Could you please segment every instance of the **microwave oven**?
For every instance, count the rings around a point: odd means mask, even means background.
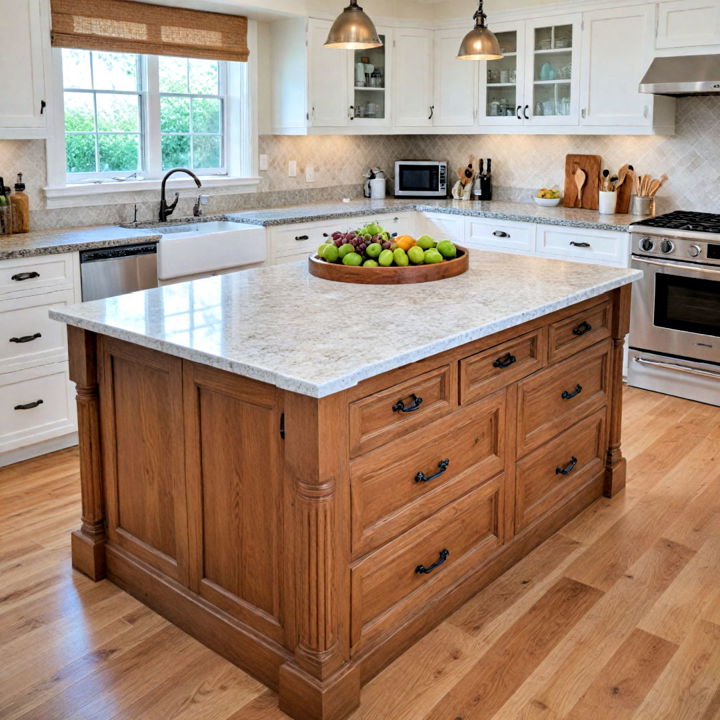
[[[395,198],[444,198],[448,197],[447,178],[447,162],[437,161],[396,161],[395,166]]]

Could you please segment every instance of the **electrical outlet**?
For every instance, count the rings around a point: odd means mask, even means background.
[[[291,160],[288,164],[288,176],[291,177],[296,177],[297,175],[297,161],[293,160]]]
[[[315,182],[315,170],[313,166],[307,166],[305,172],[305,178],[307,183]]]
[[[267,171],[269,166],[268,155],[266,154],[259,154],[259,171]]]

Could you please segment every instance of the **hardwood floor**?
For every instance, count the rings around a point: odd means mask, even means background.
[[[351,720],[626,720],[716,720],[720,718],[720,409],[634,389],[625,389],[623,449],[629,462],[627,490],[612,500],[601,499],[474,598],[394,662],[362,690],[362,704]],[[94,583],[70,569],[69,532],[78,526],[80,500],[76,448],[0,469],[0,718],[28,720],[113,719],[286,720],[272,692],[106,581]]]

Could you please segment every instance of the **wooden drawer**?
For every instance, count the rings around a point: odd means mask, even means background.
[[[517,464],[515,499],[515,531],[519,532],[535,520],[561,505],[578,490],[596,478],[603,471],[607,449],[606,432],[606,409],[603,408],[525,457]]]
[[[551,363],[565,358],[610,336],[611,306],[610,301],[604,301],[581,312],[553,323],[549,327],[549,359]]]
[[[571,358],[548,368],[535,375],[520,382],[518,386],[518,458],[522,456],[566,429],[587,415],[605,405],[608,399],[610,375],[610,341],[608,340],[590,348]]]
[[[541,369],[546,363],[546,342],[545,329],[541,328],[537,330],[491,348],[460,361],[460,403],[465,404],[471,402],[519,380]]]
[[[423,610],[431,599],[475,567],[501,544],[503,536],[503,500],[504,476],[499,475],[452,503],[392,542],[368,555],[351,570],[352,594],[352,643],[355,649],[381,636],[407,620],[417,611]]]
[[[467,218],[465,229],[465,244],[471,248],[486,249],[526,254],[533,254],[535,238],[535,225],[531,223],[511,222],[489,218]]]
[[[48,315],[49,308],[71,304],[74,300],[74,293],[72,289],[63,291],[0,299],[0,373],[31,366],[67,360],[66,331],[65,325],[50,319]]]
[[[0,294],[11,293],[25,293],[49,287],[57,288],[74,285],[74,265],[77,261],[77,254],[64,253],[9,260],[0,262]]]
[[[46,365],[0,375],[0,452],[30,445],[74,432],[76,428],[75,404],[73,398],[73,389],[68,376],[67,362]]]
[[[350,433],[351,457],[385,444],[411,431],[451,412],[456,405],[456,375],[451,365],[443,365],[399,384],[393,385],[350,404]]]
[[[350,472],[352,500],[352,544],[354,557],[361,555],[406,531],[445,505],[503,470],[505,463],[505,415],[506,395],[503,391],[365,455],[352,462]]]

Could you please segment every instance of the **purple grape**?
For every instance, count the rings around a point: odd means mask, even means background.
[[[343,243],[343,239],[339,238],[335,240],[334,243],[336,247],[340,247]]]
[[[382,243],[382,248],[386,250],[391,248],[391,243],[388,241]]]
[[[338,239],[342,237],[342,233],[339,231],[337,231],[332,234],[332,236],[333,240],[337,241]]]
[[[367,246],[365,243],[360,243],[362,244],[358,245],[358,249],[362,252],[364,252],[365,251]]]

